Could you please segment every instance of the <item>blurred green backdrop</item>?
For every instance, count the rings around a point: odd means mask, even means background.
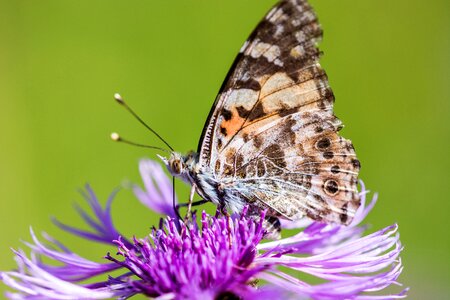
[[[175,0],[169,1],[137,0],[122,1],[78,0],[0,0],[0,234],[1,270],[13,268],[14,264],[9,247],[22,247],[19,238],[29,240],[29,224],[37,231],[44,230],[65,241],[68,246],[91,258],[101,258],[106,247],[91,248],[55,229],[48,217],[53,215],[70,224],[82,224],[71,208],[73,201],[83,202],[75,190],[89,181],[102,199],[125,180],[139,182],[137,163],[142,156],[155,157],[154,152],[112,143],[107,136],[115,130],[135,141],[160,145],[151,135],[112,100],[113,93],[118,92],[163,136],[179,151],[195,149],[205,118],[231,62],[248,35],[275,0]],[[450,104],[449,74],[450,32],[448,0],[364,0],[334,0],[326,1],[312,0],[326,33],[321,48],[325,53],[322,63],[327,71],[337,99],[335,110],[347,126],[342,133],[353,141],[363,166],[361,176],[369,188],[380,193],[380,200],[368,220],[373,230],[398,221],[405,249],[403,256],[405,270],[400,280],[411,289],[411,299],[443,299],[449,297],[450,269],[449,201],[450,187]],[[145,235],[157,218],[133,198],[130,191],[124,190],[119,195],[113,210],[117,226],[127,235]],[[186,196],[186,188],[178,184],[180,193]]]

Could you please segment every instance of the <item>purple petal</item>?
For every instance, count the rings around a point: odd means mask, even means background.
[[[118,294],[108,288],[91,289],[62,280],[43,269],[26,257],[23,253],[15,251],[16,257],[19,267],[19,271],[4,272],[0,273],[0,279],[7,285],[24,294],[10,293],[7,295],[12,299],[108,299]]]
[[[53,218],[53,223],[63,230],[69,232],[74,235],[93,241],[114,245],[113,241],[117,239],[121,235],[113,224],[111,213],[111,205],[114,198],[118,191],[118,190],[115,191],[110,195],[104,209],[101,205],[92,189],[89,185],[86,185],[87,194],[83,191],[81,192],[95,216],[97,220],[95,220],[91,217],[87,213],[77,206],[76,207],[77,210],[87,224],[94,232],[92,232],[76,228],[65,224]],[[130,245],[132,244],[127,241],[124,241]]]
[[[173,206],[174,189],[171,182],[163,170],[160,164],[154,161],[146,159],[142,159],[139,164],[140,173],[144,184],[145,190],[136,185],[133,186],[133,190],[137,198],[145,205],[153,211],[172,217],[176,217]],[[176,195],[175,197],[175,203],[177,203]]]
[[[40,259],[33,259],[33,262],[41,268],[58,278],[66,281],[75,282],[91,278],[98,275],[108,273],[121,267],[116,264],[102,264],[91,261],[77,255],[49,236],[45,235],[46,239],[53,245],[47,246],[40,242],[31,228],[30,231],[34,244],[29,243],[25,243],[32,251],[33,257],[37,255],[41,255],[61,263],[64,265],[60,266],[50,265],[41,262]],[[63,251],[55,250],[61,247]]]
[[[262,255],[253,261],[256,266],[260,265],[283,266],[287,267],[294,271],[308,274],[328,281],[327,283],[316,285],[311,285],[276,269],[270,269],[258,276],[263,279],[267,280],[294,293],[320,299],[353,298],[364,293],[377,291],[395,283],[402,270],[401,262],[397,260],[402,249],[400,244],[396,225],[392,225],[367,236],[346,241],[325,252],[314,255],[300,257],[292,255],[278,255],[272,251],[267,255]],[[295,241],[291,239],[290,243],[295,245]],[[383,273],[385,268],[391,269]],[[401,297],[400,293],[395,297]]]

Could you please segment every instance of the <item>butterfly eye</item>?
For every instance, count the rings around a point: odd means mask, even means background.
[[[171,166],[170,166],[173,173],[176,174],[180,174],[181,172],[181,164],[179,160],[174,160],[173,162],[172,160]]]

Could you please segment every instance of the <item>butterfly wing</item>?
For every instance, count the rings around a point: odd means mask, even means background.
[[[211,170],[217,181],[225,184],[236,196],[257,207],[270,209],[272,213],[290,219],[297,219],[305,214],[313,219],[348,224],[360,204],[356,186],[360,166],[350,141],[339,136],[338,132],[342,127],[341,122],[333,114],[334,97],[328,83],[326,75],[319,63],[319,51],[316,44],[323,34],[315,14],[305,0],[285,0],[279,2],[260,23],[242,48],[221,89],[206,124],[199,144],[200,164]]]

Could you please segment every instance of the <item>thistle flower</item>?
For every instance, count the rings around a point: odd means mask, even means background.
[[[402,249],[399,239],[398,228],[395,224],[363,237],[365,228],[358,225],[375,205],[376,197],[366,206],[366,191],[362,183],[362,204],[350,226],[344,226],[314,222],[284,223],[286,227],[297,227],[298,233],[290,237],[270,242],[263,241],[264,229],[261,222],[248,217],[244,214],[227,217],[218,213],[214,216],[202,213],[197,225],[195,214],[190,222],[177,222],[173,215],[172,194],[169,183],[158,164],[144,159],[139,165],[146,190],[134,187],[137,197],[149,207],[168,216],[162,219],[158,227],[153,228],[148,237],[126,240],[113,225],[110,212],[113,193],[103,209],[91,188],[87,186],[84,195],[95,217],[90,217],[85,211],[77,209],[92,231],[87,232],[55,221],[62,229],[87,240],[115,245],[118,250],[116,255],[107,254],[103,262],[93,262],[74,253],[62,244],[44,233],[45,244],[31,231],[33,243],[25,243],[32,250],[29,258],[22,250],[14,251],[19,270],[0,273],[2,281],[18,292],[6,294],[11,299],[125,299],[137,294],[159,299],[393,299],[406,297],[406,290],[393,295],[380,295],[380,291],[393,284],[398,284],[397,279],[403,268],[399,256]],[[320,283],[313,284],[300,278],[306,274],[318,278]],[[59,265],[43,263],[42,257],[58,262]],[[264,219],[263,211],[260,220]]]

